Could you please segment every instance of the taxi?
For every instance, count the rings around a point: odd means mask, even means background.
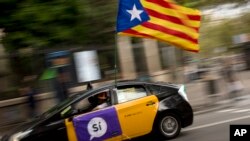
[[[128,140],[151,133],[159,135],[159,138],[171,139],[178,136],[182,128],[189,126],[193,123],[193,111],[188,101],[184,86],[161,82],[150,82],[128,81],[105,85],[101,87],[88,90],[72,96],[31,121],[24,124],[17,128],[7,135],[3,136],[1,140],[4,141],[54,141],[58,140],[63,141],[111,141]]]

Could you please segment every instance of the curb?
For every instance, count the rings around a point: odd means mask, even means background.
[[[210,112],[222,109],[229,108],[233,106],[231,102],[229,101],[231,100],[224,100],[222,101],[221,101],[217,103],[210,105],[201,105],[194,108],[193,107],[194,111],[194,115],[197,115]],[[240,96],[235,99],[249,100],[250,99],[250,95],[242,95],[244,96]],[[245,106],[243,105],[245,104],[241,105],[241,106]]]

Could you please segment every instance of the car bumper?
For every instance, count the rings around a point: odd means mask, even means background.
[[[3,135],[4,136],[0,136],[0,141],[8,141],[9,140],[9,136]]]
[[[181,113],[182,117],[181,115],[182,119],[182,126],[183,128],[188,126],[191,125],[192,125],[193,121],[193,116],[194,118],[193,111],[193,110],[191,106],[188,102],[184,102],[180,105],[182,105],[181,108],[179,108],[182,114]]]

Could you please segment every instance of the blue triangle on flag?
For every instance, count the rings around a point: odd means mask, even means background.
[[[120,0],[119,5],[117,20],[117,32],[120,32],[129,29],[142,23],[149,20],[149,17],[144,8],[140,2],[139,0]],[[135,9],[139,11],[140,11],[139,17],[136,17],[132,18],[132,14],[129,12],[127,11],[132,10],[134,10]]]

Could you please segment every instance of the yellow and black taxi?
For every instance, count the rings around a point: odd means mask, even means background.
[[[72,96],[31,121],[24,124],[8,135],[2,137],[2,141],[60,141],[97,141],[128,140],[133,138],[151,133],[157,134],[162,137],[168,139],[175,138],[180,132],[181,128],[187,127],[193,123],[193,113],[192,108],[188,102],[188,99],[183,85],[177,85],[161,82],[153,82],[125,81],[107,85],[101,87],[89,90]]]

